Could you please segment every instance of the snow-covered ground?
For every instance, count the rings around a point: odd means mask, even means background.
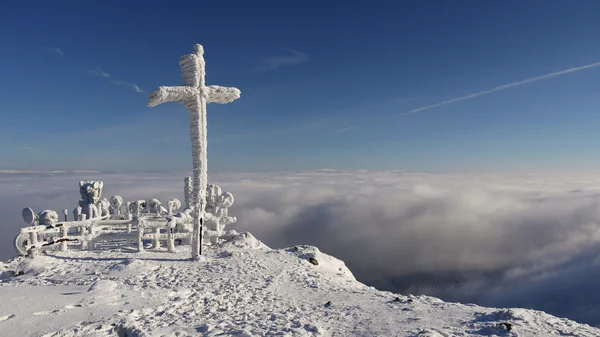
[[[433,297],[404,295],[380,291],[358,282],[342,261],[320,252],[316,247],[298,246],[285,249],[270,249],[248,233],[241,233],[232,241],[220,247],[207,248],[201,261],[191,261],[189,247],[180,247],[177,253],[158,252],[108,251],[84,252],[80,251],[54,252],[32,259],[18,257],[0,265],[0,336],[305,336],[596,336],[600,336],[600,329],[532,310],[487,308],[469,304],[447,303]]]

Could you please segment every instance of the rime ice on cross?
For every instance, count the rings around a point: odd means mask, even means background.
[[[206,103],[216,103],[223,104],[232,102],[240,97],[240,90],[232,87],[210,86],[205,86],[205,61],[203,57],[204,51],[200,44],[195,44],[193,53],[181,57],[179,63],[181,68],[184,86],[175,86],[171,87],[161,86],[148,95],[148,106],[153,107],[166,102],[176,102],[185,105],[190,114],[190,135],[192,147],[193,173],[193,189],[192,208],[194,212],[194,227],[192,241],[192,258],[197,259],[202,253],[202,220],[204,216],[206,201],[207,177],[207,140]]]

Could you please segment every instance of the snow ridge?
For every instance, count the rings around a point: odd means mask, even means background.
[[[0,330],[11,336],[302,336],[546,336],[553,335],[600,336],[600,329],[532,310],[486,308],[468,304],[448,303],[429,296],[405,296],[376,290],[357,281],[343,261],[323,253],[313,246],[297,246],[285,249],[271,249],[249,233],[240,233],[228,243],[208,249],[199,261],[190,260],[190,246],[179,246],[177,252],[82,251],[52,252],[32,259],[18,257],[0,265]]]

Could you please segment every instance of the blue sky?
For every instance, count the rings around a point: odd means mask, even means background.
[[[3,3],[0,12],[0,46],[0,169],[44,170],[65,169],[88,169],[108,171],[183,171],[191,168],[187,110],[174,102],[153,108],[145,107],[147,93],[160,85],[181,85],[178,57],[192,51],[193,43],[204,44],[207,64],[207,83],[241,88],[242,98],[229,105],[208,105],[209,171],[268,171],[328,168],[341,169],[391,169],[438,172],[475,171],[592,171],[600,169],[598,126],[600,121],[600,67],[593,67],[403,116],[408,111],[504,85],[600,61],[599,21],[600,1],[414,1],[410,2],[388,1],[351,2],[347,1],[229,1],[223,2],[167,1],[36,1]]]

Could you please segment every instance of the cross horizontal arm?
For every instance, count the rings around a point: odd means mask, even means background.
[[[150,107],[154,107],[160,104],[168,102],[177,102],[185,105],[185,101],[199,94],[199,90],[197,88],[186,86],[160,86],[148,95],[148,100],[147,105]]]
[[[225,87],[214,85],[205,87],[208,92],[208,102],[213,103],[224,104],[232,102],[240,97],[241,93],[240,90],[234,87]]]

